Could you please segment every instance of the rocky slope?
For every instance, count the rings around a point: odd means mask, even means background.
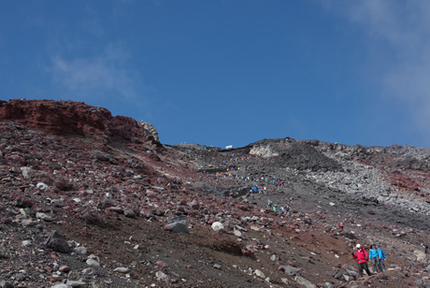
[[[430,263],[420,244],[429,242],[429,223],[430,203],[428,169],[429,150],[407,146],[375,147],[349,146],[312,140],[300,141],[289,138],[262,140],[241,148],[227,150],[199,145],[168,146],[160,143],[155,128],[150,124],[122,116],[113,117],[108,110],[70,101],[26,100],[0,101],[0,287],[425,287],[429,287]],[[387,253],[385,272],[358,278],[356,263],[350,255],[356,243],[364,245],[377,244]],[[267,206],[269,200],[279,207],[291,207],[291,212],[284,215]],[[338,229],[338,222],[344,223],[344,229]]]

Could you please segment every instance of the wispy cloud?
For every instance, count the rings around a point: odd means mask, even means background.
[[[402,104],[408,114],[411,129],[420,131],[423,137],[429,137],[426,142],[430,143],[430,135],[430,128],[428,124],[430,112],[430,1],[396,1],[374,0],[363,0],[365,1],[325,2],[330,10],[347,18],[353,23],[359,25],[368,34],[371,45],[379,45],[386,48],[387,55],[379,55],[389,59],[387,66],[380,68],[381,92],[383,97]]]
[[[67,59],[59,55],[52,56],[52,75],[55,82],[65,87],[69,90],[79,94],[86,94],[95,90],[103,91],[114,90],[123,96],[128,97],[134,97],[133,92],[128,88],[133,80],[121,66],[119,62],[116,58],[120,57],[124,58],[126,55],[116,57],[110,52],[112,49],[110,45],[102,55],[96,57]]]
[[[80,97],[110,97],[115,96],[124,100],[132,100],[136,98],[141,87],[139,76],[137,72],[127,69],[125,64],[130,55],[123,50],[120,45],[108,45],[104,52],[99,56],[84,58],[67,59],[63,56],[57,55],[52,56],[52,66],[50,69],[54,82]],[[152,89],[147,87],[146,90]]]

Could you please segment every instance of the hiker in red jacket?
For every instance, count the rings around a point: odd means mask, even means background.
[[[359,272],[359,276],[362,277],[363,277],[363,268],[370,277],[371,273],[372,272],[370,272],[367,264],[367,260],[366,260],[369,256],[365,249],[359,244],[356,245],[357,251],[354,253],[352,253],[353,258],[357,260]]]

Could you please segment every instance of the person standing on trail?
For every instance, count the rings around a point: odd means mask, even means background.
[[[286,207],[282,206],[280,207],[281,211],[281,215],[284,216],[285,216],[286,213],[285,208]]]
[[[355,253],[353,251],[352,255],[354,259],[357,259],[358,266],[359,272],[359,276],[362,277],[363,277],[363,268],[369,276],[372,275],[368,267],[367,260],[366,260],[369,256],[366,250],[359,244],[357,244],[356,246],[356,250],[357,249]]]
[[[286,211],[289,216],[291,216],[292,212],[292,208],[288,205],[287,204]]]
[[[376,246],[372,244],[371,246],[370,244],[369,255],[369,259],[372,259],[373,265],[373,270],[376,274],[378,272],[377,267],[379,267],[379,271],[382,272],[383,272],[382,265],[381,265],[379,256],[378,249],[374,247]]]
[[[339,222],[338,226],[341,231],[343,230],[344,226],[345,225],[341,222]]]
[[[421,246],[424,250],[425,254],[428,254],[428,245],[427,245],[423,243],[421,243]]]
[[[385,264],[384,262],[386,258],[385,253],[383,249],[378,247],[377,245],[376,248],[376,249],[378,253],[379,261],[381,265],[383,268],[384,270],[385,268]]]

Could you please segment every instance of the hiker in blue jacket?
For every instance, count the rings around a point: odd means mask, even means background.
[[[378,272],[377,267],[378,266],[381,273],[383,271],[382,268],[381,264],[379,260],[380,260],[378,251],[377,247],[376,249],[374,244],[370,245],[369,254],[369,260],[371,259],[373,263],[373,267],[374,273],[376,273]]]
[[[376,248],[376,249],[378,252],[379,261],[381,265],[383,268],[384,269],[385,269],[385,265],[384,261],[386,258],[385,253],[383,249],[378,247],[377,245]]]

